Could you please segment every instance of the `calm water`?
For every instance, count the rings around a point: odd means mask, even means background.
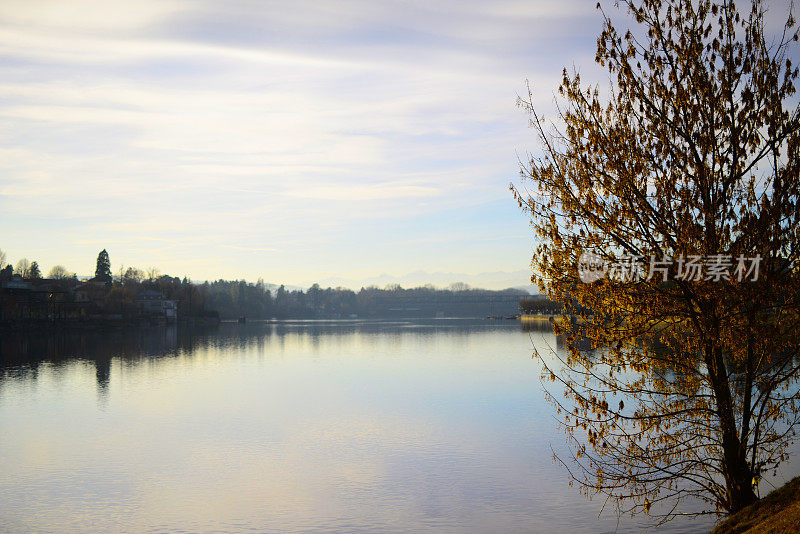
[[[224,324],[210,332],[191,332],[172,328],[112,334],[4,335],[0,341],[0,531],[88,532],[614,532],[639,531],[641,524],[606,511],[598,520],[601,502],[581,498],[551,456],[564,448],[564,438],[543,398],[537,362],[530,357],[534,346],[556,346],[553,335],[521,332],[517,322],[439,320],[434,322],[296,323],[249,325]],[[710,522],[673,522],[665,532],[705,532]]]

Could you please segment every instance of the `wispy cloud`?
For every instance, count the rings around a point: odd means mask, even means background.
[[[230,245],[225,245],[229,248],[249,252],[279,252],[279,249],[273,248],[257,247],[253,247]]]
[[[114,263],[150,265],[199,279],[219,276],[296,282],[330,273],[430,270],[513,270],[528,262],[530,238],[505,186],[517,176],[516,156],[534,144],[524,115],[513,105],[526,77],[543,89],[537,96],[547,106],[563,65],[591,64],[597,19],[593,7],[584,1],[420,2],[280,2],[84,1],[66,2],[25,0],[0,3],[0,210],[4,231],[1,247],[14,257],[36,253],[43,266],[75,258],[74,271],[91,272],[97,248],[107,247]],[[452,237],[453,246],[425,245],[431,235]],[[503,239],[468,239],[477,231]],[[495,207],[488,212],[475,208],[488,202]]]

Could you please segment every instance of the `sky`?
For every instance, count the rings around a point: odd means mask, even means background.
[[[45,273],[57,263],[81,275],[92,275],[98,251],[107,248],[115,274],[122,266],[157,267],[161,272],[197,280],[224,278],[307,286],[318,281],[358,286],[366,280],[414,283],[460,281],[498,287],[528,284],[533,235],[507,186],[519,180],[519,158],[536,149],[537,140],[516,100],[530,80],[542,109],[550,109],[563,67],[594,70],[595,41],[602,23],[594,1],[569,0],[394,2],[359,1],[311,2],[138,0],[134,2],[3,0],[0,9],[0,244],[11,264],[23,257],[37,261]]]

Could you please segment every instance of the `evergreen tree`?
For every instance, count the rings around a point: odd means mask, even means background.
[[[108,285],[110,285],[112,281],[112,277],[109,256],[106,250],[104,248],[98,255],[96,264],[95,279],[104,282]]]
[[[40,279],[41,277],[41,272],[37,262],[33,261],[30,266],[28,276],[29,274],[29,278],[34,279]]]

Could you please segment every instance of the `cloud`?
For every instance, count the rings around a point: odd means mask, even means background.
[[[187,3],[170,0],[138,0],[134,3],[117,0],[72,0],[68,3],[49,0],[4,0],[0,5],[0,20],[3,24],[27,28],[33,26],[54,29],[67,29],[71,30],[115,32],[145,28],[187,7]]]
[[[355,185],[341,184],[305,187],[289,190],[284,194],[305,198],[357,201],[385,199],[400,199],[408,197],[428,197],[441,195],[441,191],[435,187],[418,185],[382,183],[374,185]]]
[[[593,37],[583,31],[594,11],[583,2],[413,2],[231,2],[6,2],[0,5],[0,200],[5,232],[2,248],[16,251],[45,250],[42,264],[61,263],[63,258],[87,257],[79,272],[92,270],[96,247],[113,243],[112,261],[158,266],[200,278],[260,276],[293,284],[318,264],[347,271],[442,269],[490,255],[498,268],[511,270],[529,254],[525,237],[501,249],[485,240],[459,239],[464,251],[419,251],[431,234],[464,236],[475,224],[491,235],[523,235],[527,227],[505,187],[517,174],[516,154],[533,145],[524,114],[513,106],[527,76],[545,90],[536,95],[547,107],[564,65],[593,55]],[[471,209],[485,201],[507,202],[509,216],[487,218],[452,229],[446,211]],[[150,247],[156,238],[169,239],[168,249]],[[385,241],[390,233],[397,244],[397,257]],[[310,264],[309,250],[326,256]],[[247,261],[237,255],[267,252]],[[577,49],[576,35],[589,46]]]
[[[227,245],[228,248],[249,252],[279,252],[279,249],[274,248],[258,247],[251,247],[231,245]]]

